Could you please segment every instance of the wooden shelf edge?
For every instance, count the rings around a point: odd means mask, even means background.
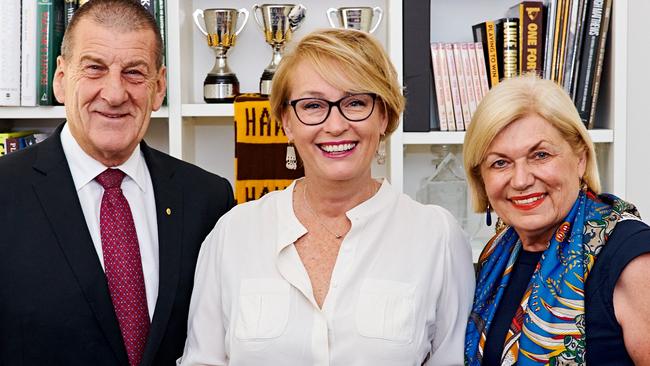
[[[183,104],[181,107],[181,115],[184,117],[234,117],[234,111],[233,104],[229,103],[224,104]]]

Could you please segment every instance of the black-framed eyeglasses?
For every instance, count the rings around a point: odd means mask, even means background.
[[[305,125],[315,125],[322,124],[329,117],[332,107],[336,106],[339,110],[343,117],[350,121],[355,122],[366,120],[373,112],[377,95],[373,93],[360,93],[348,95],[336,101],[331,101],[319,98],[302,98],[289,101],[288,104],[291,105],[298,119]]]

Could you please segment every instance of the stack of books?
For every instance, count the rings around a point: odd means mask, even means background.
[[[584,124],[589,128],[593,128],[605,54],[607,36],[611,15],[612,0],[547,0],[543,1],[523,1],[507,10],[504,18],[484,21],[471,27],[474,43],[447,44],[432,43],[431,50],[436,99],[438,125],[441,131],[461,130],[467,127],[474,109],[485,89],[474,86],[471,59],[469,73],[464,68],[463,47],[467,47],[470,55],[472,49],[481,48],[482,52],[476,52],[480,82],[484,82],[479,71],[486,70],[487,83],[490,88],[496,85],[503,79],[525,73],[534,72],[561,85],[572,98]],[[449,57],[449,47],[455,59],[447,62],[446,69],[440,58]],[[460,48],[461,62],[458,62],[456,48]],[[458,97],[454,98],[455,88],[456,84]],[[449,67],[454,61],[456,67]],[[472,83],[468,82],[468,77],[472,78]]]

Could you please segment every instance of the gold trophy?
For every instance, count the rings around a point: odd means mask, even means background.
[[[260,93],[263,95],[269,95],[271,90],[273,76],[281,59],[285,44],[290,41],[293,33],[300,25],[303,21],[306,13],[306,8],[300,4],[296,5],[292,4],[267,4],[259,5],[255,4],[252,9],[256,21],[260,28],[264,34],[265,40],[273,49],[273,55],[270,64],[265,68],[260,81]],[[258,9],[261,16],[261,21],[258,15]]]
[[[235,97],[239,94],[239,82],[234,72],[232,72],[227,63],[227,53],[229,49],[235,45],[236,36],[242,31],[249,17],[249,13],[247,9],[216,8],[203,10],[199,9],[194,11],[193,16],[196,27],[207,37],[208,45],[215,51],[216,57],[215,65],[205,78],[203,91],[205,103],[226,103],[233,102]],[[235,30],[239,17],[242,13],[244,17],[239,29]],[[204,30],[202,23],[206,25]],[[203,21],[198,21],[200,17]]]
[[[329,8],[327,11],[327,17],[330,24],[333,28],[343,28],[360,30],[369,33],[374,33],[381,22],[384,13],[380,7],[342,7],[340,8]],[[339,25],[336,25],[331,17],[336,13]],[[372,25],[375,15],[377,20],[373,27]]]

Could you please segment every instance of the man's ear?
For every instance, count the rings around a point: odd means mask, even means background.
[[[158,72],[158,76],[155,87],[156,88],[152,108],[153,112],[159,110],[162,105],[164,99],[166,94],[166,89],[167,85],[166,78],[166,68],[163,64]]]
[[[62,56],[57,56],[57,67],[54,74],[53,83],[53,89],[54,95],[57,101],[62,104],[65,104],[65,61]]]

